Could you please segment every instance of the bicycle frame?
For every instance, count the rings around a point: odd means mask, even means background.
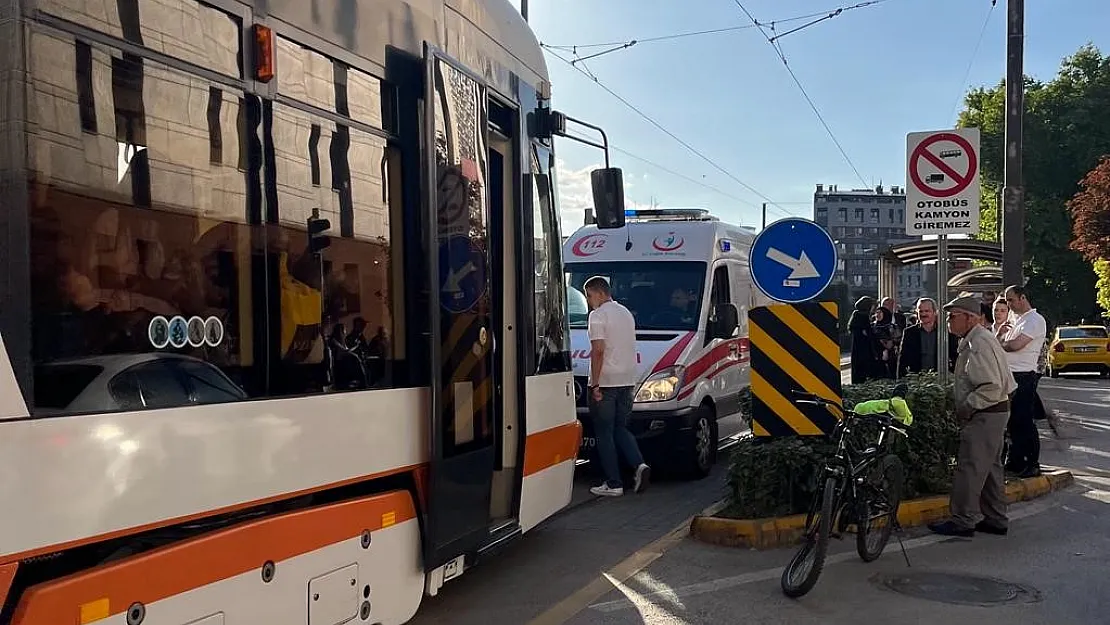
[[[840,530],[844,528],[835,521],[843,521],[843,509],[848,503],[858,501],[859,486],[865,473],[883,457],[882,450],[886,441],[888,430],[893,430],[905,436],[906,432],[892,424],[892,415],[885,413],[886,421],[876,414],[873,420],[880,423],[879,437],[875,445],[862,450],[856,448],[849,437],[855,423],[872,415],[860,415],[832,401],[814,397],[810,399],[797,400],[797,403],[805,403],[822,406],[828,409],[836,407],[844,417],[837,422],[831,437],[837,444],[837,450],[832,459],[825,464],[819,479],[819,487],[815,493],[815,498],[807,517],[807,535],[814,531],[813,520],[817,505],[821,498],[826,478],[832,476],[838,479],[838,491],[835,495],[834,504],[834,526]]]

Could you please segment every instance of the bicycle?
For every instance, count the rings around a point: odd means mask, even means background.
[[[896,421],[912,422],[912,416],[903,402],[898,406],[904,414],[900,416],[894,413],[894,406],[904,393],[899,386],[880,412],[862,414],[847,410],[840,404],[809,393],[794,391],[794,403],[821,406],[830,411],[835,408],[842,416],[830,437],[836,445],[836,452],[823,469],[806,520],[802,545],[782,573],[781,580],[782,591],[787,597],[798,598],[812,590],[824,566],[830,535],[838,538],[851,527],[855,526],[857,554],[865,562],[872,562],[882,554],[893,530],[901,531],[897,517],[904,481],[904,466],[895,454],[883,451],[889,431],[908,436],[905,430],[895,425]],[[860,451],[849,436],[857,424],[874,423],[880,427],[877,443]],[[885,519],[889,522],[877,529],[871,524]],[[909,562],[902,544],[903,556]]]

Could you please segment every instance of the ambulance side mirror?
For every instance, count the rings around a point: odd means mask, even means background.
[[[625,207],[622,169],[616,168],[599,168],[591,172],[591,182],[594,205],[594,214],[598,229],[611,229],[620,228],[625,225]]]

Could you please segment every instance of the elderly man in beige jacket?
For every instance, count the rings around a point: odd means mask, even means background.
[[[996,337],[983,326],[980,300],[973,297],[958,297],[944,306],[949,330],[961,338],[954,373],[954,395],[957,417],[961,425],[957,464],[950,500],[951,519],[928,525],[932,531],[943,535],[973,537],[976,531],[1003,536],[1008,532],[1007,505],[1004,486],[1004,472],[1001,455],[1010,409],[1009,397],[1017,387],[1003,350]]]

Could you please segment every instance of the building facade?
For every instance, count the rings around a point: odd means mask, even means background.
[[[836,185],[816,184],[813,206],[813,220],[828,230],[838,247],[840,261],[834,282],[844,285],[847,300],[854,302],[857,298],[866,295],[876,297],[878,292],[878,255],[890,246],[922,239],[905,233],[905,189],[897,186],[886,188],[880,185],[872,189],[839,190]],[[896,281],[898,304],[905,310],[910,308],[915,300],[932,292],[922,264],[899,268]]]

